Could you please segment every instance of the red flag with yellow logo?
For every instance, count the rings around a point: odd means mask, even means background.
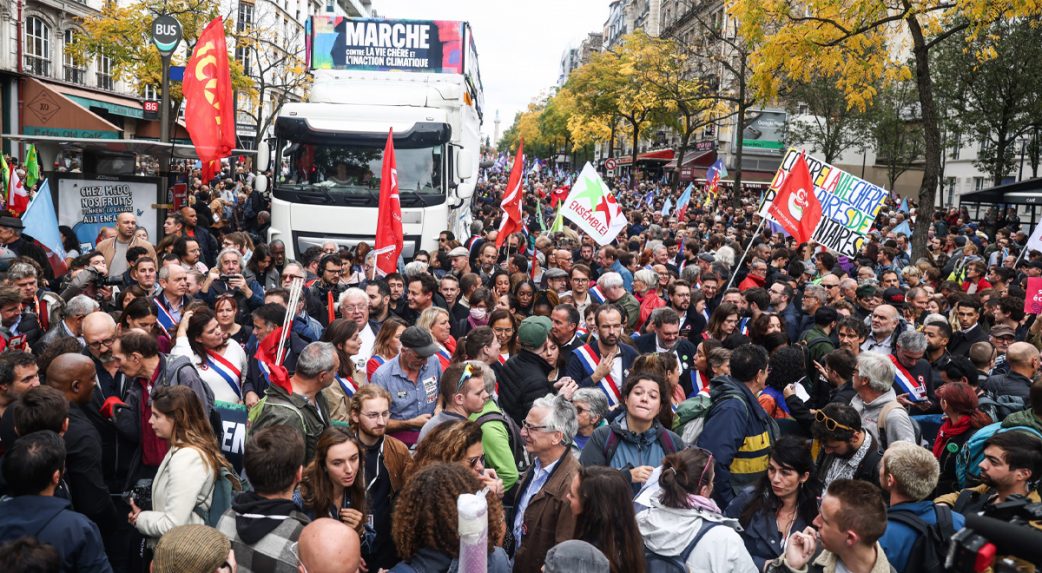
[[[185,99],[185,123],[197,154],[203,165],[203,180],[207,183],[217,174],[221,158],[230,156],[236,142],[233,97],[228,56],[222,17],[217,17],[207,25],[201,34],[186,67],[183,82],[183,92]]]

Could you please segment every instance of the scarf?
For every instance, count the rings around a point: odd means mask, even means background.
[[[785,400],[784,394],[780,391],[770,386],[765,386],[761,393],[770,396],[774,400],[776,408],[780,408],[784,412],[785,416],[780,416],[782,418],[787,418],[791,417],[791,414]],[[772,413],[772,417],[779,418],[779,417]]]
[[[949,418],[945,418],[940,428],[937,437],[934,442],[933,449],[934,456],[939,459],[945,448],[949,440],[963,434],[969,430],[972,422],[971,416],[964,416],[957,422],[953,424]]]
[[[691,508],[708,511],[718,515],[722,513],[715,501],[709,498],[694,494],[689,494],[688,498],[688,502]]]

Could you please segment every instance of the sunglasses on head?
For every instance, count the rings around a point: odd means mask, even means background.
[[[815,420],[823,424],[827,430],[831,432],[836,430],[836,428],[852,432],[856,431],[856,430],[831,418],[821,410],[816,410],[814,414]]]

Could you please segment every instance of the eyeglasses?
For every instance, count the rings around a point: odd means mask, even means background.
[[[522,424],[522,428],[530,432],[535,431],[544,431],[549,427],[546,425],[536,425],[530,424],[527,420],[523,420]]]
[[[364,417],[372,421],[376,421],[380,419],[390,419],[390,411],[384,411],[382,412],[365,412],[359,413]]]
[[[116,339],[114,336],[109,338],[92,342],[88,342],[87,345],[92,348],[97,349],[103,346],[111,347],[114,343]]]
[[[305,276],[301,275],[291,274],[282,274],[281,277],[284,280],[297,280],[297,279],[301,280],[305,279]]]
[[[816,410],[814,414],[815,420],[823,424],[827,430],[831,432],[837,430],[837,428],[851,432],[855,432],[856,430],[849,426],[841,423],[829,417],[821,410]]]
[[[589,278],[577,277],[573,277],[572,279],[571,277],[571,282],[580,284],[589,282]]]
[[[324,269],[324,272],[329,273],[333,273],[338,274],[342,272],[342,268],[328,267]]]

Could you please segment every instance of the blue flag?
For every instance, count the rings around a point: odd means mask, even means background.
[[[910,212],[909,206],[907,198],[902,198],[902,200],[899,207],[899,211],[907,214],[908,213]]]
[[[65,252],[59,231],[57,218],[52,196],[49,187],[48,179],[43,179],[42,185],[22,216],[23,232],[31,236],[47,249],[57,255],[60,259],[64,260]]]
[[[693,183],[689,183],[689,184],[683,193],[678,200],[676,207],[678,213],[681,209],[686,208],[690,201],[693,189]]]
[[[910,228],[909,222],[906,220],[901,223],[891,230],[896,234],[903,234],[907,237],[911,237],[912,231]]]
[[[667,198],[664,204],[661,212],[662,216],[668,216],[672,209],[673,204],[671,198]]]

